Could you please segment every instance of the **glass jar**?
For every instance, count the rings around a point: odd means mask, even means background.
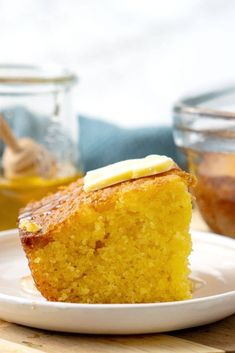
[[[177,103],[174,108],[174,137],[176,145],[179,147],[187,159],[189,170],[196,175],[198,181],[195,190],[196,202],[203,217],[212,230],[219,233],[233,237],[235,237],[235,87],[229,87],[224,89],[218,90],[195,96],[186,98]]]
[[[40,198],[56,190],[59,186],[67,184],[74,180],[81,175],[81,168],[79,160],[78,141],[78,131],[77,120],[72,108],[72,91],[77,79],[75,75],[65,70],[54,67],[42,67],[19,65],[0,65],[0,113],[2,124],[0,128],[0,230],[15,227],[19,209],[29,202]],[[14,151],[14,143],[18,146]],[[11,145],[12,138],[15,142]],[[12,135],[9,140],[8,134]]]

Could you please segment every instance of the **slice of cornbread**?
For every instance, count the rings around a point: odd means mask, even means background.
[[[44,297],[49,300],[56,301],[90,303],[139,303],[181,300],[191,298],[191,286],[189,278],[188,256],[191,250],[191,241],[189,231],[189,225],[191,217],[191,197],[187,188],[194,183],[193,177],[174,166],[171,170],[160,174],[122,182],[97,191],[85,192],[83,186],[83,178],[62,190],[37,202],[29,204],[25,209],[21,211],[19,228],[21,240],[28,259],[32,274],[37,287]]]

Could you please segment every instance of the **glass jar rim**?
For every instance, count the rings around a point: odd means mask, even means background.
[[[231,120],[235,119],[235,113],[231,111],[227,111],[223,110],[208,108],[205,106],[200,106],[200,104],[205,102],[211,99],[215,99],[222,96],[235,92],[235,86],[230,86],[224,88],[205,92],[201,94],[185,97],[177,102],[176,103],[173,108],[173,113],[184,114],[188,114],[197,115],[201,117],[211,117],[220,119],[222,118],[226,120]]]
[[[195,143],[197,135],[200,140],[203,136],[208,139],[211,138],[222,139],[228,141],[232,139],[234,142],[235,134],[234,126],[235,122],[235,114],[234,110],[228,110],[220,109],[220,105],[214,106],[207,103],[219,99],[229,97],[230,95],[234,96],[235,90],[235,85],[220,89],[208,91],[207,92],[196,95],[189,96],[182,99],[175,104],[173,108],[174,118],[174,127],[175,133],[182,133],[188,135],[192,134]]]
[[[77,76],[73,73],[66,69],[55,65],[51,66],[48,65],[44,66],[37,65],[15,64],[0,64],[0,84],[15,85],[28,85],[47,84],[70,85],[75,84],[78,80]]]

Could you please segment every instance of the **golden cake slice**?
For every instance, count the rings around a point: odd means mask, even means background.
[[[45,298],[52,301],[91,303],[143,303],[173,301],[191,298],[191,284],[189,278],[188,257],[191,251],[191,241],[189,230],[192,208],[188,187],[194,185],[194,178],[173,164],[164,172],[157,168],[154,175],[138,177],[139,173],[132,174],[133,179],[125,174],[127,179],[112,185],[103,183],[100,189],[93,191],[84,191],[90,188],[84,188],[84,180],[80,179],[66,188],[37,202],[29,204],[21,213],[19,219],[20,236],[36,286]],[[153,174],[154,170],[149,167],[149,173]],[[109,182],[115,180],[109,176]]]

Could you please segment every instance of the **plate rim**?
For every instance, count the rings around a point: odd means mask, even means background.
[[[161,308],[181,306],[186,307],[197,304],[212,302],[216,300],[222,300],[228,297],[235,297],[235,290],[234,290],[214,295],[191,299],[186,300],[166,302],[148,303],[134,303],[132,304],[128,303],[106,304],[97,303],[93,304],[83,303],[71,303],[63,302],[41,301],[34,299],[20,298],[16,296],[4,294],[0,292],[0,300],[2,303],[13,304],[20,304],[24,306],[30,306],[48,308],[56,308],[62,310],[86,309],[91,310],[95,309],[110,310],[128,309],[129,310],[153,308]],[[198,230],[191,229],[190,232],[192,235],[201,239],[205,234],[210,236],[213,240],[213,244],[218,244],[229,245],[235,251],[235,239],[211,232],[207,232]],[[4,230],[6,231],[0,231],[0,240],[6,238],[17,239],[18,233],[18,229],[14,228],[15,229]],[[208,239],[204,242],[208,243]]]

